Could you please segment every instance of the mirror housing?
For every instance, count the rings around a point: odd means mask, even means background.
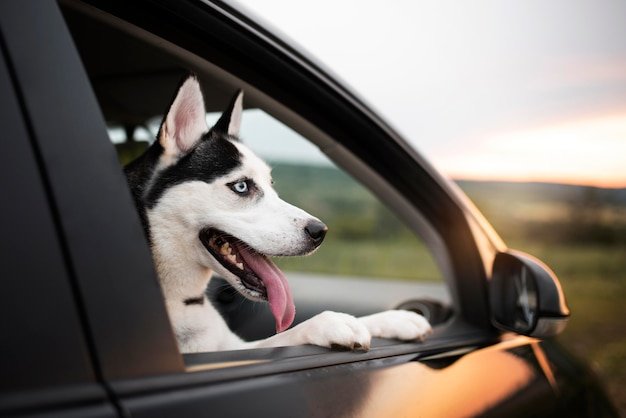
[[[496,255],[492,271],[492,275],[489,285],[489,297],[493,324],[499,329],[533,337],[543,338],[557,335],[565,329],[570,315],[560,283],[557,277],[544,263],[529,255],[521,252],[510,250]]]

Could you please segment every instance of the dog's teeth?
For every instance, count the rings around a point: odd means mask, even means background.
[[[236,265],[240,270],[244,270],[244,268],[243,263],[236,263]]]
[[[226,256],[232,253],[232,249],[229,244],[230,243],[226,242],[220,248],[220,252],[222,255],[226,255]]]
[[[236,256],[231,254],[227,255],[226,258],[234,264],[236,264]]]

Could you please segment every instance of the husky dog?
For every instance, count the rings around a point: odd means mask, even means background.
[[[320,220],[280,199],[272,186],[270,168],[238,140],[241,119],[243,94],[239,91],[216,124],[209,130],[202,91],[195,76],[189,76],[181,85],[161,125],[157,139],[142,155],[126,167],[125,171],[147,235],[169,315],[181,352],[195,352],[289,345],[310,344],[329,347],[338,345],[353,349],[368,350],[372,336],[412,340],[421,339],[432,329],[423,317],[409,311],[388,311],[357,319],[347,314],[324,312],[290,329],[295,315],[295,308],[287,279],[271,260],[269,256],[297,256],[311,254],[323,241],[327,228]],[[232,332],[204,294],[213,272],[217,272],[248,299],[268,302],[276,321],[276,335],[260,341],[245,342]]]

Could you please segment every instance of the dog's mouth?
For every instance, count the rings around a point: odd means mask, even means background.
[[[288,283],[284,275],[280,270],[267,256],[252,249],[249,245],[237,238],[215,228],[208,228],[201,231],[199,235],[201,241],[210,254],[226,269],[240,280],[242,287],[239,292],[252,299],[268,301],[272,312],[276,320],[276,331],[281,332],[288,328],[293,322],[295,315],[295,307]]]

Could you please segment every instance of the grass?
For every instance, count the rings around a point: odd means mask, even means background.
[[[611,397],[623,416],[626,416],[626,318],[626,247],[608,247],[585,245],[572,246],[558,245],[533,245],[520,243],[515,248],[531,253],[547,263],[555,271],[561,282],[572,314],[567,329],[557,338],[577,356],[592,366],[604,382]]]

